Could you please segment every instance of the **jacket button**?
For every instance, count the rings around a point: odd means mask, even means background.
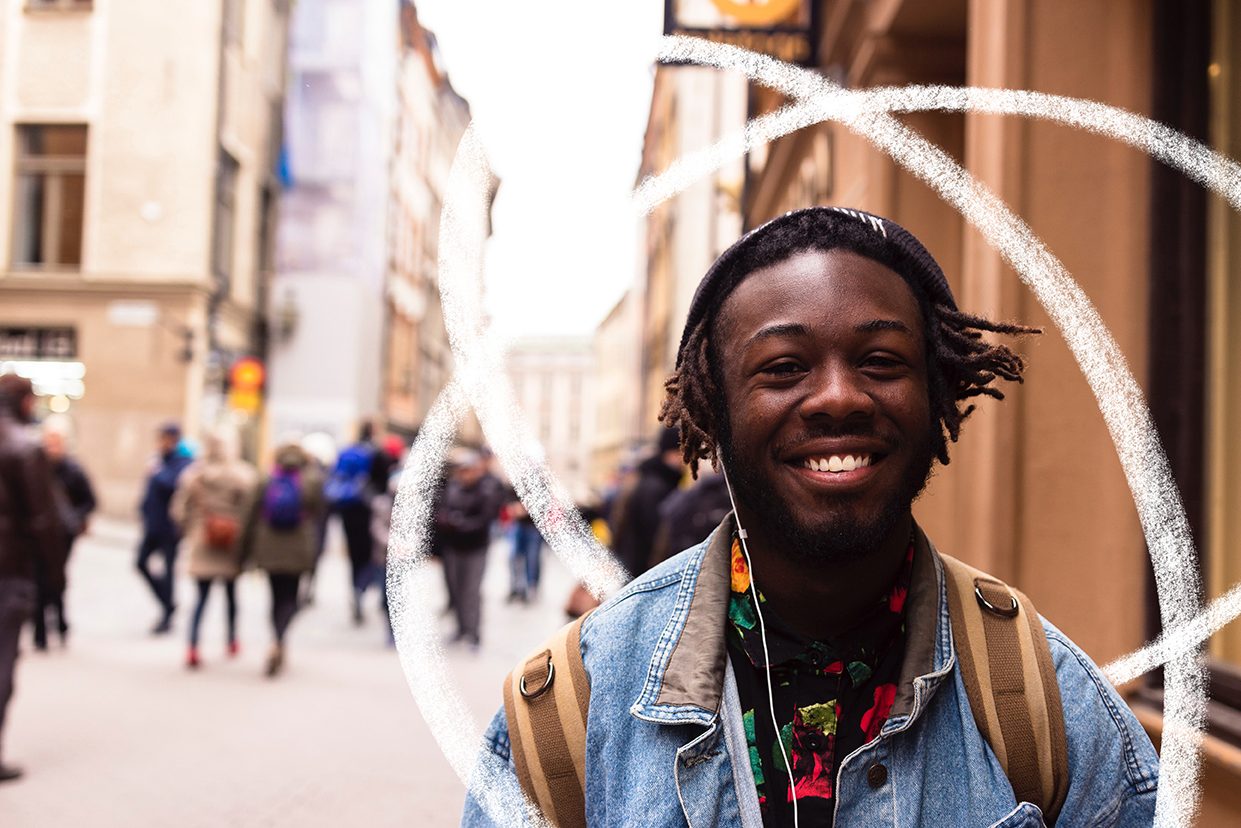
[[[888,775],[886,767],[880,763],[875,763],[868,768],[866,776],[868,784],[873,788],[880,788],[886,783]]]

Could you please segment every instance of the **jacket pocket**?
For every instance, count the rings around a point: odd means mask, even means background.
[[[1023,802],[1018,804],[1015,808],[998,821],[992,824],[989,828],[1046,828],[1041,811],[1035,804]]]

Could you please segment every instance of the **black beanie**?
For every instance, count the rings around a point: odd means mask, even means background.
[[[790,248],[789,256],[801,249],[853,249],[848,238],[842,238],[839,244],[832,244],[833,231],[846,223],[859,224],[873,234],[891,260],[893,269],[916,290],[924,294],[933,302],[941,303],[955,310],[957,306],[947,281],[939,265],[918,239],[905,229],[891,220],[859,210],[837,207],[811,207],[786,213],[748,232],[717,258],[701,281],[691,302],[677,357],[677,367],[681,364],[683,350],[691,333],[701,320],[718,307],[752,270],[735,267],[740,257],[768,235],[783,228],[800,223],[813,222],[820,225],[824,235],[820,243]]]

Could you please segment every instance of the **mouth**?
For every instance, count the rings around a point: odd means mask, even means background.
[[[870,485],[886,455],[876,451],[863,450],[859,447],[848,449],[843,447],[833,450],[824,448],[812,453],[789,459],[785,466],[814,491],[839,495],[854,493]]]
[[[840,474],[871,466],[875,460],[875,455],[868,453],[856,453],[852,454],[832,454],[815,457],[807,457],[802,460],[802,467],[815,472],[824,472],[830,474]]]

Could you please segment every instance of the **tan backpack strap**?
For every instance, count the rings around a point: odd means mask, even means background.
[[[505,679],[503,694],[512,755],[522,789],[552,824],[564,828],[585,826],[585,763],[586,729],[590,689],[580,650],[580,632],[583,616],[559,630],[531,656],[519,664]]]
[[[1026,595],[982,572],[941,553],[945,567],[954,643],[962,678],[978,730],[991,746],[1019,799],[1040,805],[1047,825],[1054,825],[1067,795],[1069,777],[1065,726],[1059,688],[1046,636],[1035,608]]]

